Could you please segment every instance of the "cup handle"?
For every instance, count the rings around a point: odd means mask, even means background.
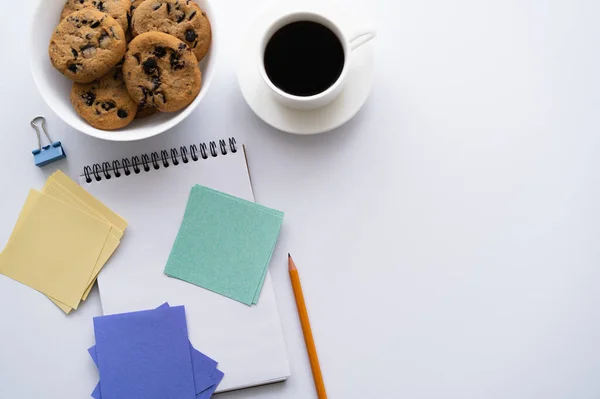
[[[350,50],[354,50],[359,47],[373,39],[376,35],[376,31],[372,30],[368,31],[366,31],[359,33],[355,35],[349,40],[350,44]]]

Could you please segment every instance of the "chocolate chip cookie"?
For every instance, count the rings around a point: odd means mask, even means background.
[[[133,38],[133,34],[131,28],[131,18],[135,9],[145,0],[131,0],[130,3],[130,7],[129,11],[128,18],[129,25],[127,30],[125,31],[126,41],[128,44]]]
[[[103,76],[123,58],[126,50],[126,46],[124,33],[118,22],[108,15],[96,10],[84,9],[71,14],[59,24],[52,36],[49,48],[49,56],[54,67],[71,80],[80,83],[88,83]]]
[[[119,24],[125,33],[127,31],[129,23],[128,19],[130,10],[130,0],[67,0],[61,14],[61,20],[65,18],[72,13],[84,9],[94,9],[107,14],[114,18]]]
[[[132,16],[134,11],[141,3],[142,3],[146,0],[131,0],[131,7],[130,12]]]
[[[147,32],[154,31],[158,31],[170,34],[185,42],[189,46],[193,49],[194,53],[199,61],[205,56],[209,49],[211,41],[211,27],[206,15],[194,1],[190,0],[145,0],[135,10],[132,16],[131,27],[134,36]]]
[[[120,68],[114,68],[107,74],[98,80],[86,84],[74,83],[71,92],[71,101],[77,113],[91,125],[99,129],[106,130],[112,130],[121,128],[126,126],[135,118],[137,111],[137,104],[133,101],[129,95],[124,81],[122,72]]]
[[[162,32],[148,32],[136,36],[129,45],[125,58],[123,69],[127,88],[133,100],[143,108],[153,107],[163,112],[172,112],[180,110],[190,104],[197,96],[201,87],[201,74],[196,57],[190,48],[186,44],[175,37]]]
[[[135,119],[142,119],[150,116],[153,115],[158,112],[156,108],[150,107],[142,107],[138,105],[137,113],[136,114]]]

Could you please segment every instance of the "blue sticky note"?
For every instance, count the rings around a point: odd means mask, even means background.
[[[214,393],[222,379],[223,379],[224,375],[220,370],[216,369],[211,376],[211,379],[212,385],[208,388],[200,393],[196,396],[196,399],[209,399]]]
[[[100,382],[98,382],[93,391],[91,395],[94,399],[102,399]],[[96,349],[95,345],[88,349],[88,352],[93,361],[96,366],[97,368],[98,366],[98,362],[96,353]]]
[[[94,399],[102,399],[100,384],[101,383],[98,383],[95,388],[91,395]]]
[[[103,399],[195,399],[196,394],[184,307],[179,306],[152,310],[98,317],[94,318],[94,329],[96,340],[96,355],[100,378],[101,395]]]
[[[217,367],[217,362],[193,348],[190,343],[190,347],[192,351],[192,364],[194,376],[195,392],[199,393],[205,390],[215,383],[211,377]]]
[[[219,363],[195,349],[190,343],[190,347],[192,359],[192,365],[194,377],[195,392],[199,394],[214,385],[214,379],[212,375]],[[93,346],[87,350],[97,368],[98,367],[98,363],[96,351],[96,346]],[[91,396],[96,399],[102,399],[101,388],[100,381],[92,392]],[[159,309],[168,308],[170,304],[166,303],[156,308]]]
[[[195,349],[190,345],[190,349],[192,352],[192,364],[194,375],[195,392],[198,394],[206,390],[215,384],[214,379],[212,374],[215,372],[217,366],[217,362]],[[96,399],[102,399],[100,381],[92,392],[91,396]],[[96,347],[92,346],[88,351],[95,365],[98,366],[96,351]]]

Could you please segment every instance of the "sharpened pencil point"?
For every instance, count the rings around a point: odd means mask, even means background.
[[[290,254],[288,252],[288,267],[290,271],[295,270],[297,270],[293,260]]]

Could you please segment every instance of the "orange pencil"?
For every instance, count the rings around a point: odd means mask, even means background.
[[[318,399],[326,399],[327,396],[318,358],[311,327],[304,299],[303,293],[297,268],[296,267],[290,254],[288,254],[288,259],[289,273],[292,285],[296,303],[305,341],[314,381],[317,393]]]

